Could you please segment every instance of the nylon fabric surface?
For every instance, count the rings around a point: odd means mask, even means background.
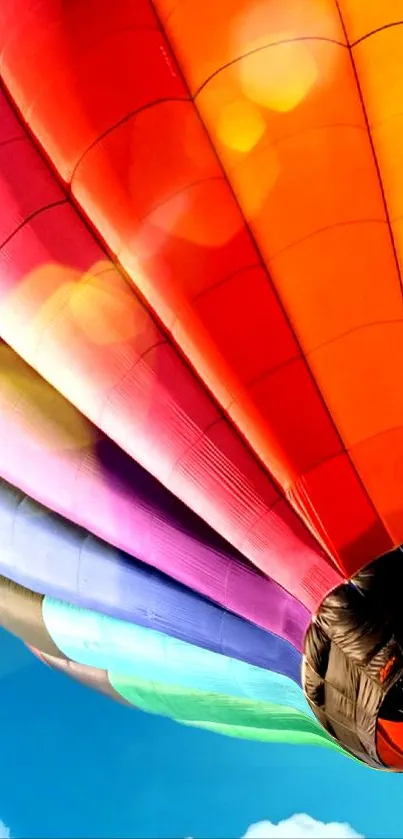
[[[292,745],[317,747],[322,748],[327,748],[340,753],[340,749],[335,742],[323,739],[320,732],[302,732],[292,726],[291,721],[287,721],[285,726],[284,716],[282,722],[276,729],[275,724],[272,728],[263,730],[252,726],[230,725],[222,723],[199,721],[195,722],[187,720],[179,720],[181,724],[206,730],[223,735],[233,737],[240,739],[270,743],[284,743]],[[273,709],[271,713],[274,718],[277,712]]]
[[[21,639],[43,663],[118,701],[182,723],[241,738],[316,745],[342,751],[374,768],[401,770],[399,719],[403,690],[399,588],[403,538],[403,172],[403,2],[399,0],[269,0],[119,0],[0,0],[0,624]]]
[[[34,502],[15,488],[0,480],[0,574],[27,589],[139,625],[145,626],[203,647],[291,677],[296,682],[300,682],[301,653],[277,634],[270,633],[217,606],[169,578],[124,554]],[[296,611],[294,623],[288,616],[289,633],[301,641],[306,621],[298,623]],[[274,599],[273,610],[281,609],[283,592],[279,589],[279,599]],[[266,607],[270,624],[272,601],[268,598]]]
[[[308,525],[344,569],[352,573],[370,558],[403,541],[401,484],[392,465],[402,440],[403,404],[394,385],[400,366],[402,307],[399,246],[399,206],[394,199],[400,167],[396,143],[399,95],[386,96],[377,67],[396,76],[402,35],[398,26],[377,30],[350,47],[350,32],[361,19],[355,0],[306,0],[264,7],[241,0],[225,0],[211,28],[212,5],[195,0],[178,4],[168,0],[122,4],[96,3],[103,22],[94,29],[94,2],[61,10],[54,0],[43,0],[29,11],[31,46],[27,45],[24,27],[14,27],[29,10],[9,0],[3,11],[3,31],[13,30],[12,40],[0,39],[1,67],[4,79],[31,128],[74,197],[199,374],[247,438]],[[49,81],[38,94],[38,78],[45,74]],[[106,31],[114,32],[104,50]],[[396,222],[390,225],[389,202]],[[214,29],[212,41],[202,35]],[[102,78],[103,97],[96,95]]]
[[[234,612],[275,633],[301,649],[309,614],[300,603],[249,564],[233,549],[161,486],[158,482],[92,425],[69,403],[6,345],[0,345],[0,473],[8,482],[62,515],[69,521],[81,525],[111,545],[118,547]],[[58,540],[73,540],[77,546],[79,531],[42,511],[34,516],[35,505],[0,482],[0,507],[3,547],[0,557],[0,567],[7,576],[38,591],[60,597],[70,582],[68,599],[76,603],[76,582],[80,578],[81,598],[90,596],[82,574],[83,558],[71,546],[67,553],[58,549]],[[86,574],[91,573],[92,604],[97,608],[118,608],[116,586],[118,577],[121,598],[133,590],[127,562],[110,548],[103,547],[96,564],[86,562]],[[102,583],[102,596],[99,588],[107,565],[115,580]],[[155,584],[144,567],[140,573],[145,586]],[[10,532],[12,541],[5,543],[6,534]],[[34,545],[35,563],[30,558]],[[13,506],[19,519],[14,521]],[[89,601],[82,600],[83,605],[92,605]]]
[[[110,698],[123,704],[128,704],[121,695],[116,692],[110,683],[107,672],[98,669],[85,666],[73,661],[43,653],[30,646],[31,651],[38,659],[53,669],[67,675],[87,687],[94,689]]]
[[[27,135],[21,140],[21,126],[16,119],[14,142],[3,145],[0,133],[1,183],[0,225],[4,232],[0,256],[0,336],[124,450],[181,499],[248,558],[309,608],[315,608],[326,592],[340,581],[340,574],[336,571],[236,432],[120,273],[116,270],[57,183],[51,171]],[[3,94],[1,101],[2,112],[10,107]],[[9,114],[5,122],[9,138]],[[0,20],[0,51],[2,25]]]
[[[73,676],[88,685],[93,685],[112,697],[115,690],[123,700],[133,705],[133,692],[140,685],[143,703],[139,700],[138,706],[147,709],[143,699],[145,690],[150,711],[167,714],[180,722],[185,720],[219,724],[227,735],[258,739],[304,743],[329,742],[307,710],[306,702],[300,689],[286,678],[262,671],[258,680],[253,674],[258,668],[243,668],[237,673],[239,662],[235,662],[235,672],[228,667],[227,681],[220,668],[214,668],[213,658],[225,661],[225,657],[210,654],[198,672],[194,665],[201,653],[201,663],[204,651],[193,648],[186,662],[188,667],[193,657],[193,681],[210,687],[210,691],[162,683],[121,673],[112,675],[94,664],[100,664],[99,651],[109,663],[116,662],[115,651],[120,641],[123,654],[119,656],[119,664],[124,664],[131,638],[136,635],[136,628],[127,624],[122,633],[119,631],[123,622],[105,618],[47,598],[42,598],[3,579],[1,616],[4,616],[4,595],[9,594],[13,603],[13,614],[20,614],[20,636],[29,643],[31,632],[26,616],[26,603],[35,602],[41,610],[43,626],[37,628],[36,635],[43,650],[45,638],[50,638],[54,651],[42,653],[37,649],[33,651],[52,666],[64,672],[71,670]],[[162,644],[154,644],[155,672],[174,674],[183,679],[181,669],[185,662],[178,667],[166,669],[161,657],[168,639],[161,636]],[[253,683],[259,696],[259,681],[261,690],[265,681],[264,700],[250,699],[242,695]],[[144,658],[144,634],[158,636],[149,630],[143,630],[138,654]],[[233,695],[216,693],[218,687],[228,687]],[[133,646],[128,656],[129,668],[133,668]],[[82,661],[70,660],[68,654],[73,655]],[[145,653],[152,653],[153,645],[149,645]],[[83,618],[88,627],[79,626]],[[87,664],[90,655],[93,663]],[[233,678],[238,675],[238,684]]]
[[[196,691],[186,691],[176,687],[167,687],[162,684],[142,682],[142,680],[128,679],[111,672],[109,676],[112,686],[129,701],[149,712],[172,717],[178,721],[209,727],[225,727],[227,735],[239,736],[241,731],[246,739],[261,739],[270,742],[292,742],[298,744],[323,745],[332,748],[333,743],[315,722],[306,716],[289,708],[262,703],[254,703],[244,699],[237,699],[215,694],[206,694]]]
[[[310,715],[306,701],[299,686],[283,675],[259,668],[239,660],[204,649],[150,629],[109,617],[90,610],[79,609],[60,601],[45,596],[42,605],[43,621],[50,636],[66,658],[100,669],[113,670],[124,675],[210,692],[230,694],[294,707]]]

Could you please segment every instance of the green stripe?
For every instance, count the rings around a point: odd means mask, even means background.
[[[109,673],[109,679],[114,689],[130,703],[145,711],[169,717],[179,722],[224,733],[236,737],[272,742],[295,743],[309,745],[322,745],[341,751],[336,743],[331,740],[319,724],[301,712],[289,707],[245,699],[238,697],[203,692]]]
[[[301,732],[290,727],[286,730],[282,728],[260,729],[262,728],[246,727],[208,722],[192,722],[184,720],[177,720],[177,722],[187,726],[197,727],[234,738],[264,742],[298,745],[307,745],[311,746],[329,748],[335,751],[341,752],[342,750],[335,742],[326,737],[326,733],[319,730],[316,733],[312,732]]]

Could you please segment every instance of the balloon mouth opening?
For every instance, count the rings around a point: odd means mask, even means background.
[[[378,756],[384,765],[392,769],[403,771],[403,674],[391,688],[387,694],[383,702],[378,715],[376,735]]]

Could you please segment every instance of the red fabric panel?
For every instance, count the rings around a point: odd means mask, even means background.
[[[377,727],[377,746],[378,756],[385,766],[392,768],[403,770],[403,723],[394,723],[382,720],[378,720]]]

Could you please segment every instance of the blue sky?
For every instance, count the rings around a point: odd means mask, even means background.
[[[143,837],[213,839],[243,836],[250,825],[265,819],[275,824],[301,812],[323,822],[347,822],[363,837],[403,837],[403,809],[394,805],[402,799],[403,777],[383,774],[362,768],[333,753],[295,747],[247,743],[196,730],[125,708],[51,671],[37,661],[13,637],[0,632],[0,706],[2,779],[0,799],[0,818],[9,829],[12,839],[71,839]],[[263,836],[291,836],[288,825],[274,829],[267,825]],[[308,832],[295,832],[295,836],[325,836],[324,829],[307,826]],[[342,836],[328,829],[327,836]]]

